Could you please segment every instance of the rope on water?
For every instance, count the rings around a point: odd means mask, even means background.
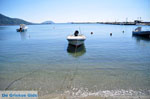
[[[76,64],[76,68],[73,74],[70,78],[70,81],[68,86],[67,87],[68,89],[72,89],[71,88],[73,81],[74,80],[76,75],[77,75],[78,67]],[[76,55],[78,46],[75,46],[75,57]]]
[[[60,91],[62,91],[65,85],[65,83],[67,83],[66,81],[69,80],[69,82],[68,83],[66,87],[68,87],[66,88],[70,90],[72,86],[72,84],[74,80],[78,70],[78,69],[77,65],[76,68],[73,74],[72,75],[70,71],[70,74],[68,70],[67,75],[66,73],[65,77],[62,83],[62,86],[60,87]],[[74,52],[76,56],[78,46],[75,46],[75,52]]]
[[[19,78],[12,81],[5,89],[6,90],[7,90],[16,82],[32,74],[38,70],[34,71],[33,71],[28,74],[25,75]]]

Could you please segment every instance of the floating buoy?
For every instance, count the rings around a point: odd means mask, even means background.
[[[110,33],[110,36],[112,36],[112,33]]]
[[[91,36],[93,33],[94,32],[91,32]]]

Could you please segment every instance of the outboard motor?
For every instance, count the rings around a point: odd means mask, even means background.
[[[74,36],[78,36],[79,32],[77,29],[74,33]]]

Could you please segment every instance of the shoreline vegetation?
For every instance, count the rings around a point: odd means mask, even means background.
[[[33,25],[40,25],[45,24],[43,25],[48,24],[104,24],[119,25],[150,25],[150,22],[144,22],[140,20],[134,20],[134,22],[75,22],[61,23],[55,23],[52,21],[47,21],[40,23],[34,23],[26,21],[22,19],[16,18],[11,18],[4,15],[0,14],[0,26],[11,25],[18,25],[22,24]]]

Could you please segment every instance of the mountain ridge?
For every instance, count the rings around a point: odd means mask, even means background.
[[[11,18],[0,13],[0,25],[15,25],[24,24],[31,25],[29,24],[34,24],[36,23],[29,22],[22,19],[16,18]]]
[[[54,24],[54,22],[49,20],[50,21],[45,21],[40,24]]]

